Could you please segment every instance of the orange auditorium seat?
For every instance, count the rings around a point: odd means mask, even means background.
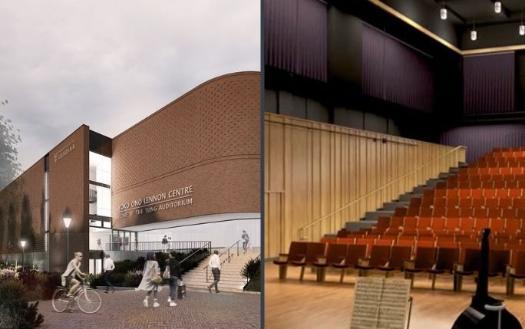
[[[491,218],[490,221],[490,228],[495,232],[500,232],[504,231],[505,227],[505,220],[501,218]]]
[[[417,221],[417,228],[420,229],[424,229],[431,228],[432,226],[432,217],[419,217]]]
[[[490,226],[490,222],[489,218],[476,218],[474,228],[479,231],[485,228],[489,228]]]
[[[522,188],[510,188],[508,192],[508,196],[511,198],[521,198],[523,194],[523,192]]]
[[[520,218],[506,218],[505,221],[505,231],[509,233],[513,234],[522,229],[522,219]]]
[[[507,208],[512,208],[513,201],[514,200],[510,198],[506,198],[504,199],[500,199],[499,202],[499,207],[504,209]]]

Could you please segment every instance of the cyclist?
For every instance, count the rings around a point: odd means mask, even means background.
[[[71,283],[71,287],[68,291],[67,296],[70,297],[74,296],[79,288],[81,283],[81,280],[85,278],[86,274],[81,271],[80,269],[83,256],[81,252],[75,252],[74,255],[75,257],[68,263],[66,271],[62,275],[62,285],[66,287],[67,278],[69,278]]]

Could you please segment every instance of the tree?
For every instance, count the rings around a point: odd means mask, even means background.
[[[21,142],[19,131],[14,128],[12,121],[0,115],[0,189],[1,189],[10,183],[19,173],[21,169],[21,166],[18,160],[17,144]]]

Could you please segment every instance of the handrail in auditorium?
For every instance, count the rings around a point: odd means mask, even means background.
[[[391,185],[400,181],[404,179],[409,176],[417,174],[421,170],[430,166],[436,162],[446,158],[453,154],[457,155],[458,151],[466,149],[466,146],[458,146],[431,160],[419,167],[408,173],[401,176],[397,177],[384,185],[363,195],[358,198],[351,201],[345,205],[335,210],[328,214],[322,216],[316,219],[310,223],[298,229],[298,238],[301,240],[307,240],[304,234],[305,230],[310,228],[313,226],[321,223],[327,219],[357,203],[362,201],[372,195],[381,192]],[[312,229],[309,233],[313,233]]]

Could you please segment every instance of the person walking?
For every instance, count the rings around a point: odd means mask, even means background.
[[[221,292],[218,289],[218,283],[220,280],[220,273],[221,267],[219,254],[218,250],[215,250],[213,255],[210,258],[209,263],[209,267],[211,268],[214,280],[212,284],[208,286],[208,289],[211,294],[212,290],[212,287],[215,287],[215,292],[217,293]]]
[[[109,254],[105,254],[104,267],[104,273],[103,277],[106,284],[106,288],[105,293],[109,293],[110,288],[114,294],[115,290],[115,289],[113,285],[111,284],[110,279],[112,273],[115,268],[114,262]]]
[[[170,288],[170,295],[168,299],[169,307],[173,307],[177,305],[175,302],[177,294],[177,289],[179,280],[182,280],[181,273],[181,267],[179,262],[175,257],[175,252],[170,252],[167,266],[170,274],[169,282]]]
[[[135,290],[141,290],[146,291],[146,295],[143,301],[144,307],[148,307],[148,300],[149,296],[153,293],[153,307],[159,307],[160,305],[157,300],[157,296],[159,289],[160,291],[159,285],[162,281],[160,274],[160,269],[157,261],[153,252],[148,252],[147,254],[146,261],[143,272],[143,277],[139,285]]]
[[[241,238],[243,241],[243,248],[245,255],[248,249],[249,237],[246,231],[244,230],[243,229]]]

